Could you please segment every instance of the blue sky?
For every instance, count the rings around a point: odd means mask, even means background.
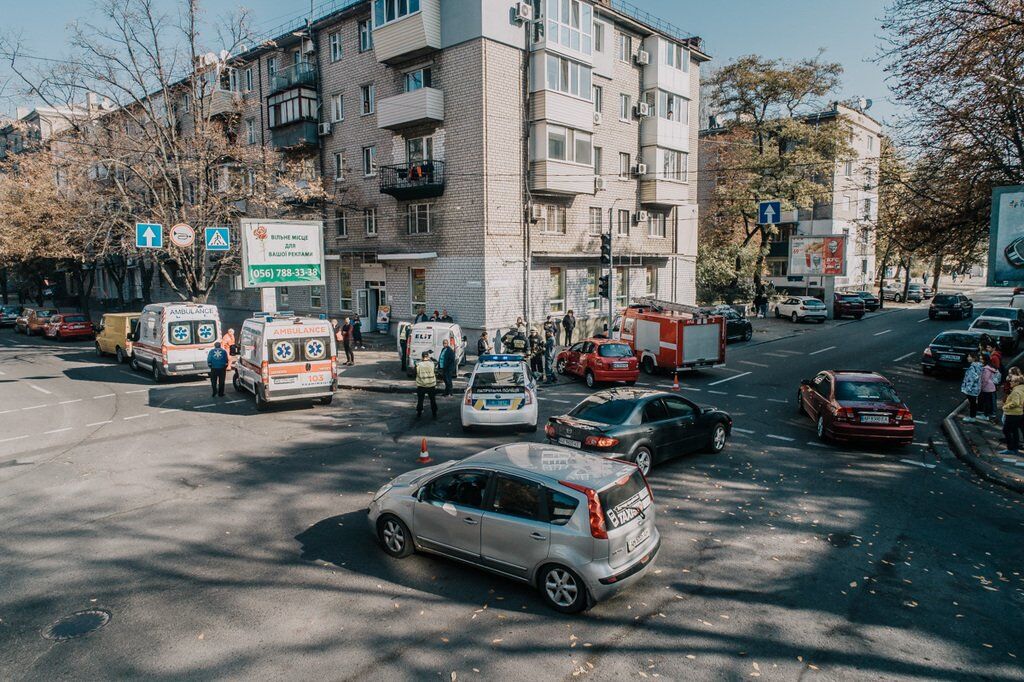
[[[872,61],[878,50],[881,17],[887,0],[860,0],[841,2],[837,0],[720,0],[716,2],[689,0],[631,0],[639,7],[703,38],[716,63],[723,63],[742,55],[754,53],[773,58],[796,59],[813,56],[819,48],[826,48],[825,58],[840,62],[845,68],[841,98],[867,96],[875,101],[871,114],[887,123],[896,114],[880,66]],[[88,3],[81,0],[44,0],[45,12],[35,3],[11,2],[2,10],[8,30],[20,31],[38,55],[53,56],[60,53],[66,24],[88,12]],[[255,26],[262,29],[272,27],[309,10],[308,0],[201,0],[208,17],[215,17],[243,5],[252,10]],[[10,100],[0,100],[0,112],[12,113],[14,105]],[[0,63],[0,86],[9,74]],[[178,0],[161,0],[171,7]]]

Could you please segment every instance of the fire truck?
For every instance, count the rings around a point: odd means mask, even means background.
[[[658,371],[675,372],[723,365],[725,361],[726,335],[726,322],[723,316],[708,313],[698,307],[650,298],[641,298],[634,304],[629,305],[614,322],[611,336],[629,345],[639,360],[642,369],[650,375]]]

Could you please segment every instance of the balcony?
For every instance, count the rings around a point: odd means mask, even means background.
[[[642,204],[661,206],[674,206],[683,205],[695,201],[690,198],[691,186],[687,183],[674,180],[653,177],[649,175],[641,179],[640,183],[641,199]]]
[[[443,195],[445,184],[445,162],[436,160],[428,160],[404,164],[379,166],[378,170],[381,193],[387,194],[401,200],[423,199],[437,197]]]
[[[297,86],[315,86],[317,81],[315,66],[310,63],[300,62],[292,66],[280,68],[270,80],[270,95]]]
[[[595,194],[595,179],[592,166],[548,159],[533,161],[530,166],[529,185],[532,192],[550,195],[563,195]]]
[[[208,95],[205,103],[208,114],[212,117],[222,116],[238,112],[241,99],[241,95],[235,92],[217,89]]]
[[[442,91],[434,88],[424,87],[416,90],[380,100],[377,104],[377,113],[378,127],[386,129],[397,130],[425,123],[438,122],[444,122],[444,97]]]
[[[309,120],[300,120],[271,129],[270,133],[272,146],[278,150],[290,150],[310,148],[319,146],[318,122]]]
[[[374,53],[380,63],[390,64],[426,54],[441,48],[441,17],[440,0],[419,0],[420,10],[381,25],[376,25],[373,30]]]

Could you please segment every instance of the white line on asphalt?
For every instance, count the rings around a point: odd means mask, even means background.
[[[21,408],[22,411],[25,411],[39,409],[47,407],[47,405],[36,405],[38,406],[33,406]]]
[[[166,409],[158,411],[158,414],[166,414],[168,413],[178,411],[175,409]]]
[[[215,406],[215,403],[211,403],[209,404],[198,405],[193,409],[202,409]]]
[[[10,409],[1,411],[0,410],[0,414],[5,414],[7,413],[17,411],[14,409]]]
[[[117,394],[111,393],[110,394],[106,394],[95,396],[93,396],[93,399],[98,399],[110,397],[113,397]]]
[[[912,442],[912,445],[916,446],[925,447],[929,447],[929,443],[919,442]]]
[[[782,354],[791,355],[798,355],[802,354],[798,351],[786,350],[778,350],[777,352]]]
[[[69,400],[61,401],[57,404],[61,405],[74,403],[83,401],[81,400],[83,399],[73,399]]]
[[[915,424],[927,424],[928,422],[924,420],[915,420],[917,419],[913,420]]]
[[[788,403],[788,401],[780,399],[772,398],[766,398],[767,401],[779,403]]]
[[[836,348],[835,346],[831,346],[811,352],[807,355],[814,355],[832,350]]]
[[[21,436],[13,437],[2,439],[0,439],[0,443],[2,443],[14,441],[24,439],[29,437],[29,435],[25,435]]]
[[[747,399],[756,399],[757,397],[752,395],[740,394],[736,394],[736,397]]]
[[[553,402],[565,404],[571,404],[571,401],[551,398],[550,400]],[[242,402],[240,401],[235,401],[238,402]]]
[[[723,391],[712,390],[708,390],[708,393],[712,394],[721,395],[728,395],[728,393]]]
[[[762,355],[778,358],[787,358],[788,356],[780,353],[770,352],[766,352]]]
[[[713,382],[712,382],[707,385],[712,386],[716,385],[737,379],[750,374],[753,372],[748,371],[729,377]]]
[[[910,352],[905,354],[893,360],[893,362],[899,362],[912,356],[916,355],[917,351],[912,351]]]
[[[793,438],[781,436],[773,434],[767,434],[765,437],[788,442],[792,442],[796,439]]]
[[[51,395],[52,395],[52,392],[43,388],[40,387],[33,384],[28,384],[29,387],[35,390],[44,394]]]
[[[768,368],[771,366],[766,364],[749,361],[742,360],[738,363],[742,364],[764,368]]]
[[[151,389],[135,389],[137,390],[132,390],[124,392],[127,394],[141,393],[149,391]]]
[[[225,405],[226,404],[234,404],[238,403],[247,402],[247,400],[245,399],[237,399],[235,400],[226,401]]]
[[[148,414],[141,414],[139,415],[135,415],[122,418],[125,420],[131,420],[151,416]]]
[[[86,427],[90,427],[102,425],[112,423],[112,420],[103,420],[105,421],[100,421],[86,424]]]
[[[892,331],[891,329],[888,329],[881,331],[874,334],[874,336],[878,336],[886,334]]]
[[[827,448],[831,447],[826,444],[816,441],[807,441],[807,443],[805,444],[815,447],[823,448]]]
[[[931,318],[925,318],[918,320],[917,323],[925,322],[929,320]]]
[[[929,464],[915,461],[907,459],[900,459],[900,461],[909,464],[925,468],[932,469],[936,468],[936,464]]]
[[[45,430],[44,435],[53,434],[67,431],[72,430],[72,427],[66,427],[64,428],[55,429],[47,431],[46,432]]]
[[[694,387],[684,386],[680,386],[680,389],[689,391],[700,392],[702,389]]]
[[[733,427],[732,430],[733,431],[746,434],[751,434],[756,433],[752,430],[744,429],[736,427]]]

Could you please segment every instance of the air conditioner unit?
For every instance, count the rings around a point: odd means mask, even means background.
[[[514,17],[516,21],[523,23],[532,21],[534,17],[533,14],[533,6],[528,2],[517,2],[514,8]]]
[[[635,113],[637,117],[646,117],[650,116],[651,112],[651,107],[649,103],[645,101],[641,101],[636,104],[635,109]]]
[[[604,177],[600,176],[595,176],[595,191],[601,191],[606,189],[606,181]]]
[[[648,211],[644,210],[640,210],[634,214],[636,224],[641,224],[648,221],[649,217]]]
[[[545,208],[541,205],[532,205],[530,208],[530,217],[533,222],[537,222],[545,217]]]
[[[634,175],[638,176],[642,176],[647,174],[647,165],[644,163],[639,163],[634,166]]]
[[[648,65],[650,62],[650,53],[644,50],[639,50],[636,55],[636,61],[638,65]]]
[[[603,116],[601,112],[597,112],[595,111],[593,115],[593,121],[595,125],[600,125],[603,121]]]
[[[315,52],[314,44],[312,40],[308,39],[303,39],[302,44],[302,53],[309,54]]]
[[[332,124],[329,122],[324,122],[318,124],[318,132],[319,136],[326,136],[331,134],[332,128]]]

